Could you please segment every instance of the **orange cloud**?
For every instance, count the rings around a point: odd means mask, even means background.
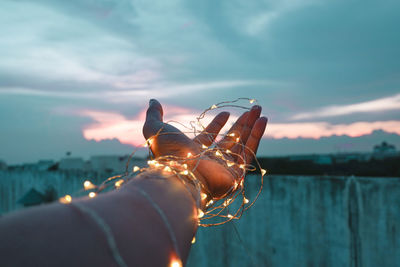
[[[370,134],[375,130],[383,130],[390,133],[400,134],[400,121],[378,121],[374,122],[356,122],[348,124],[331,124],[327,122],[284,123],[270,123],[267,128],[264,138],[272,138],[276,139],[287,138],[293,139],[298,138],[309,138],[318,139],[322,137],[327,137],[335,135],[345,135],[353,137],[357,137]],[[109,139],[118,139],[121,143],[135,146],[139,146],[143,145],[145,141],[142,135],[142,129],[145,118],[145,110],[141,111],[136,117],[130,119],[116,112],[109,112],[88,110],[79,111],[80,116],[90,117],[94,122],[84,127],[83,131],[83,135],[85,139],[99,141]],[[194,131],[184,127],[190,127],[190,121],[194,121],[200,112],[179,107],[164,106],[164,113],[168,115],[163,121],[169,122],[182,131],[190,134]],[[221,133],[225,132],[238,117],[232,115],[226,126],[222,129]],[[214,116],[208,115],[202,121],[202,125],[207,125]],[[196,126],[199,130],[201,129],[197,124]],[[178,122],[185,124],[183,125],[176,122]]]
[[[141,111],[136,117],[130,119],[116,112],[109,112],[89,110],[85,110],[78,112],[79,115],[91,118],[94,122],[84,127],[83,132],[84,139],[99,141],[109,139],[118,139],[121,143],[136,146],[140,146],[144,144],[145,140],[142,134],[142,129],[145,119],[146,110]],[[185,127],[190,127],[190,121],[195,121],[197,115],[198,116],[199,112],[179,107],[169,106],[163,106],[165,114],[169,114],[164,119],[165,122],[171,121],[170,123],[182,131],[190,133],[194,132]],[[211,120],[213,116],[207,116],[202,120],[202,124],[207,125]],[[175,123],[177,122],[182,122],[183,124]],[[202,129],[197,125],[197,129]]]

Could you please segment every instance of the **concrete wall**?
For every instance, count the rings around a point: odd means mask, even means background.
[[[400,266],[400,178],[359,178],[325,177],[275,176],[266,176],[263,192],[256,204],[244,214],[241,220],[218,227],[201,228],[196,236],[197,242],[193,245],[188,265],[189,267],[206,266],[315,266]],[[52,184],[61,195],[75,193],[81,190],[83,181],[87,179],[99,182],[103,177],[98,177],[76,173],[46,172],[0,172],[0,214],[18,208],[16,201],[33,186],[42,191],[47,185]],[[254,176],[249,176],[246,183],[248,196],[255,196],[259,179]]]
[[[33,187],[37,190],[43,193],[48,186],[53,186],[56,190],[59,197],[69,194],[73,196],[82,195],[84,194],[83,190],[83,183],[85,180],[89,180],[96,184],[102,181],[105,176],[92,172],[71,171],[67,172],[56,172],[34,171],[0,171],[0,215],[23,207],[16,202]]]
[[[337,266],[400,266],[400,178],[360,178],[277,176],[267,176],[262,196],[252,208],[245,213],[240,221],[215,228],[202,228],[198,233],[197,240],[192,249],[188,266]],[[257,182],[255,177],[248,177],[249,188]],[[240,236],[235,233],[235,226]],[[250,195],[255,195],[254,189]]]

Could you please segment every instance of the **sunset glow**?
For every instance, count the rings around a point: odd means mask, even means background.
[[[400,121],[392,120],[391,121],[359,122],[355,122],[347,124],[333,124],[326,122],[307,122],[285,123],[269,123],[264,138],[271,138],[278,139],[287,138],[291,139],[300,138],[307,138],[318,139],[322,137],[328,137],[336,135],[344,135],[352,137],[357,137],[369,134],[376,130],[382,130],[391,133],[400,134]],[[81,111],[80,115],[92,118],[94,122],[83,129],[83,135],[88,141],[92,139],[98,141],[110,139],[118,139],[121,143],[136,146],[142,145],[145,141],[142,135],[142,129],[145,117],[145,109],[135,117],[130,119],[120,114],[97,111]],[[191,110],[178,107],[166,107],[168,116],[164,119],[171,122],[176,127],[182,131],[189,133],[191,132],[182,125],[174,122],[179,122],[189,127],[189,122],[194,120],[198,114],[195,110]],[[237,118],[236,116],[231,116],[227,124],[220,133],[227,131],[232,124]],[[212,116],[206,116],[203,122],[204,125],[211,121]]]

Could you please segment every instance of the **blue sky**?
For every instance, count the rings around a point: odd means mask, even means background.
[[[340,143],[325,142],[330,138],[347,137],[343,144],[368,140],[360,145],[349,146],[349,150],[368,150],[383,138],[388,138],[399,147],[400,123],[400,37],[398,33],[400,1],[235,1],[126,1],[122,0],[88,1],[15,1],[3,0],[0,5],[0,93],[1,147],[0,158],[10,163],[33,161],[43,158],[61,158],[67,150],[74,155],[86,157],[95,154],[121,154],[130,152],[133,145],[143,142],[140,136],[144,110],[150,98],[156,98],[165,106],[170,118],[185,122],[216,102],[243,97],[256,98],[263,107],[263,114],[269,117],[269,126],[259,154],[264,155],[333,152]]]

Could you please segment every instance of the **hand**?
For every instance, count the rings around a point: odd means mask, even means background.
[[[173,126],[163,122],[163,110],[161,104],[156,100],[152,99],[150,101],[146,116],[146,121],[143,128],[143,134],[147,141],[152,136],[151,149],[155,157],[170,155],[181,157],[186,157],[190,151],[194,156],[202,152],[202,145],[209,147],[214,142],[216,137],[229,118],[229,112],[222,112],[218,114],[206,128],[206,129],[192,140],[179,130]],[[253,106],[251,110],[242,114],[228,132],[228,134],[235,133],[233,137],[226,135],[217,145],[224,150],[229,149],[233,154],[224,154],[224,157],[235,163],[242,164],[250,164],[256,152],[261,138],[265,130],[268,118],[260,117],[261,110],[261,106]],[[234,181],[241,177],[241,172],[237,166],[228,167],[226,164],[211,154],[201,158],[194,173],[199,180],[203,183],[214,198],[220,198],[230,190]],[[195,163],[189,160],[188,165],[192,167]],[[240,143],[236,142],[236,137],[240,137]],[[242,144],[248,148],[244,149]],[[235,155],[241,155],[241,157]]]

